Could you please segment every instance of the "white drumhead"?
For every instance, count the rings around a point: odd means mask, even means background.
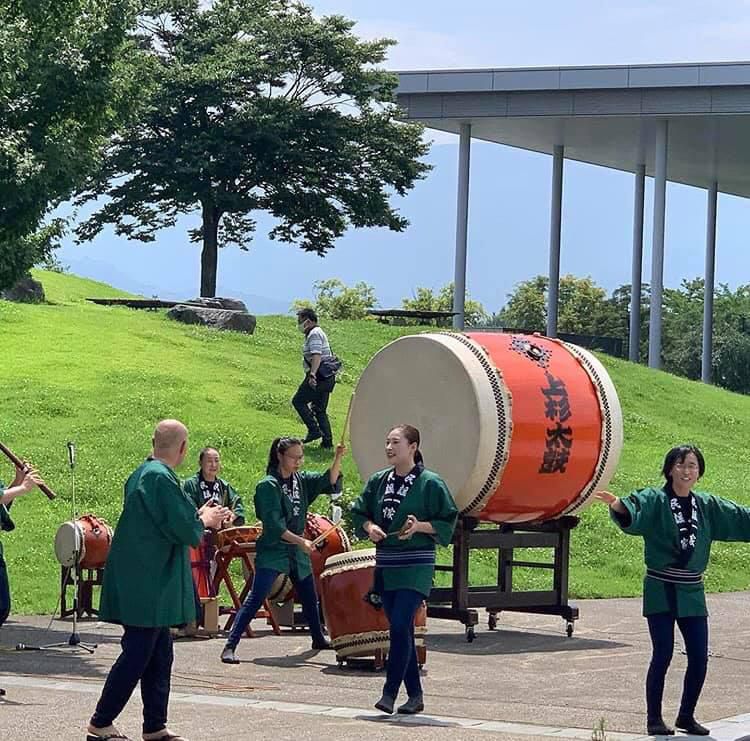
[[[350,435],[353,456],[363,480],[387,466],[384,449],[386,435],[396,425],[403,423],[412,425],[420,429],[425,465],[443,477],[461,512],[478,510],[495,490],[507,458],[511,431],[510,396],[499,374],[480,346],[465,336],[446,333],[426,333],[399,338],[379,351],[365,368],[358,383],[352,409]]]
[[[55,555],[59,563],[64,567],[72,567],[76,562],[76,551],[78,554],[78,562],[85,557],[85,542],[81,528],[76,522],[69,521],[62,524],[58,529],[56,533],[54,545]]]

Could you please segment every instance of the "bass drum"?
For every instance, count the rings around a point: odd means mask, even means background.
[[[112,529],[103,519],[91,514],[84,514],[76,520],[63,523],[57,530],[54,546],[56,558],[63,567],[72,567],[76,562],[76,553],[78,556],[78,563],[81,568],[96,569],[104,566],[109,552],[113,535]]]
[[[485,332],[479,333],[429,333],[399,338],[379,351],[365,368],[356,388],[351,417],[351,448],[362,479],[384,468],[384,437],[395,424],[408,423],[422,430],[425,463],[444,478],[462,514],[493,522],[541,521],[579,513],[590,504],[595,490],[606,487],[616,469],[623,443],[623,417],[615,388],[604,366],[589,352],[577,346],[541,336]]]

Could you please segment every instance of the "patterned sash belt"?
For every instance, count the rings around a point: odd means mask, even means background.
[[[380,568],[413,566],[427,565],[434,566],[435,562],[435,549],[407,550],[403,550],[380,548],[376,548],[376,567]]]
[[[647,568],[646,573],[648,577],[666,582],[677,584],[698,584],[703,582],[703,573],[690,570],[673,567],[669,567],[662,570]]]

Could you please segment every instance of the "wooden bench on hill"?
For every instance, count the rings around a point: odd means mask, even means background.
[[[370,309],[367,313],[377,317],[379,322],[385,323],[402,324],[404,319],[414,319],[419,324],[427,325],[434,321],[436,325],[451,320],[456,312],[444,311],[416,310],[401,309]]]
[[[157,299],[133,298],[86,298],[86,301],[105,306],[124,306],[137,309],[154,309],[171,308],[180,304],[190,304],[190,301],[172,301]]]

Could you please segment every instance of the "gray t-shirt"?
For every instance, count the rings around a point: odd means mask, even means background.
[[[302,350],[303,358],[303,368],[305,373],[309,373],[311,366],[311,360],[313,355],[318,354],[323,358],[332,356],[331,350],[327,336],[321,328],[316,326],[306,335]]]

